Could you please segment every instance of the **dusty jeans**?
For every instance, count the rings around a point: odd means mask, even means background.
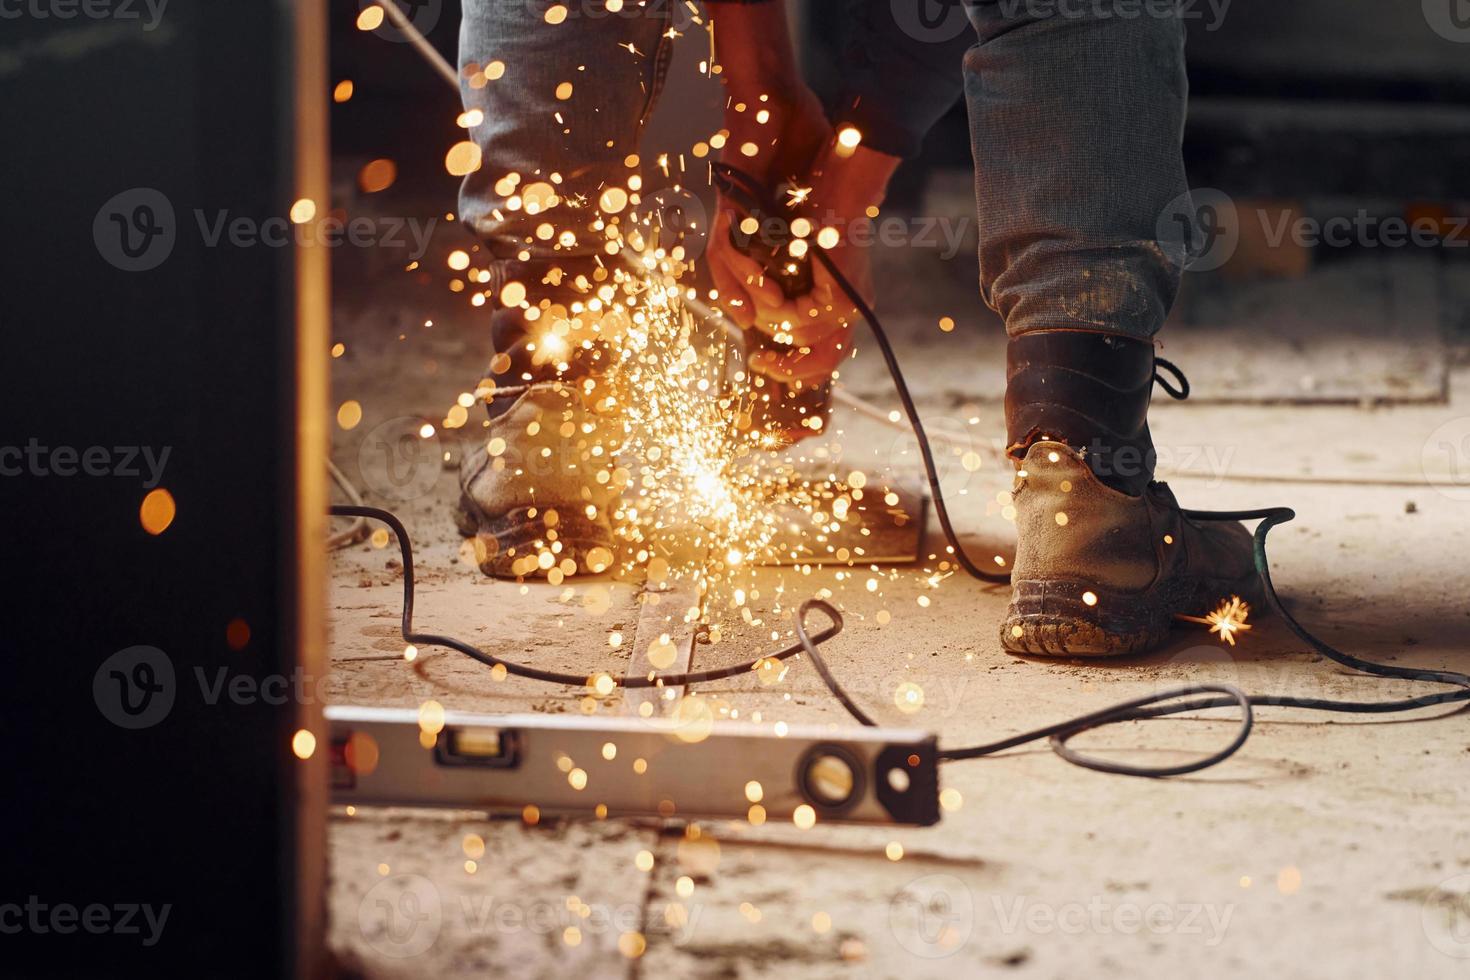
[[[963,91],[969,108],[979,217],[979,280],[982,297],[1003,316],[1009,333],[1070,327],[1150,338],[1160,327],[1178,290],[1182,263],[1158,238],[1171,210],[1189,213],[1180,147],[1187,99],[1183,23],[1168,1],[1139,4],[1053,0],[975,0],[959,5],[913,0],[914,15],[904,3],[845,0],[828,20],[841,33],[842,89],[830,102],[833,121],[850,121],[864,132],[864,145],[898,156],[916,153],[921,136]],[[683,2],[652,0],[608,12],[605,0],[577,0],[562,23],[547,24],[541,0],[468,0],[460,49],[465,107],[484,113],[472,136],[482,149],[482,167],[463,182],[461,213],[500,261],[495,276],[540,282],[536,271],[554,263],[573,273],[590,268],[605,239],[586,233],[569,249],[536,236],[546,214],[508,208],[509,200],[537,181],[551,182],[562,205],[576,201],[592,221],[603,189],[627,182],[629,155],[637,152],[640,131],[659,95],[670,52],[665,32],[690,16]],[[518,360],[525,327],[513,316],[495,323],[497,349]],[[520,176],[517,186],[497,185],[510,172]]]

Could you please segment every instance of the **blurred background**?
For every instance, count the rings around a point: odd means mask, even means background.
[[[1217,8],[1195,3],[1187,17],[1191,104],[1184,154],[1196,205],[1224,238],[1190,276],[1163,341],[1167,356],[1191,364],[1209,357],[1212,370],[1197,373],[1195,397],[1203,402],[1395,403],[1443,400],[1452,345],[1470,335],[1470,228],[1470,62],[1447,0],[1442,25],[1415,8],[1366,0],[1302,0],[1288,4],[1238,2]],[[1003,340],[998,321],[976,302],[973,193],[967,117],[959,102],[930,133],[920,157],[905,164],[894,183],[885,214],[939,218],[952,242],[879,250],[880,313],[918,359],[939,339],[932,325],[940,315],[953,316],[960,328],[917,376],[932,395],[958,403],[999,398]],[[453,94],[389,24],[369,33],[358,29],[355,0],[332,0],[332,78],[352,83],[352,94],[331,109],[335,191],[348,208],[427,214],[454,208],[456,181],[443,171],[444,150],[458,139]],[[708,41],[697,28],[680,39],[668,89],[644,138],[644,156],[680,152],[719,126],[720,87],[697,70]],[[803,63],[818,94],[830,93],[840,29],[825,8],[792,4]],[[459,16],[457,0],[424,0],[414,5],[415,21],[454,64]],[[1374,232],[1395,220],[1431,229],[1432,247],[1386,246]],[[1300,225],[1325,230],[1335,218],[1370,228],[1302,245],[1292,230]],[[877,397],[887,381],[878,366],[862,361],[848,379],[865,395]],[[394,162],[396,181],[369,194],[364,191],[363,167],[382,158]],[[958,6],[931,2],[928,22],[969,32]],[[338,284],[361,296],[360,270],[338,262]]]

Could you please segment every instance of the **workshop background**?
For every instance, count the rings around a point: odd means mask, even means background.
[[[0,219],[5,384],[0,386],[0,448],[27,470],[0,474],[8,679],[1,687],[8,841],[0,851],[0,976],[155,976],[1016,977],[1282,974],[1297,977],[1464,976],[1470,950],[1470,733],[1463,710],[1330,717],[1263,707],[1250,742],[1224,765],[1180,780],[1132,780],[1074,768],[1041,745],[943,768],[943,821],[931,828],[590,817],[330,805],[325,703],[599,719],[637,714],[637,697],[511,679],[447,650],[405,648],[400,542],[376,525],[324,518],[325,504],[358,500],[396,512],[414,541],[419,625],[552,670],[618,673],[679,619],[654,582],[618,578],[516,583],[484,579],[451,520],[458,466],[481,418],[465,405],[491,356],[485,313],[451,290],[450,255],[474,243],[454,219],[458,180],[444,169],[460,106],[411,43],[364,13],[368,1],[109,3],[66,17],[67,0],[29,0],[0,28],[0,129],[9,192]],[[1338,648],[1396,666],[1470,670],[1470,134],[1470,13],[1462,0],[1190,3],[1188,175],[1215,231],[1159,341],[1195,386],[1189,402],[1160,401],[1151,417],[1161,471],[1188,507],[1293,506],[1301,516],[1271,537],[1274,580],[1295,616]],[[849,692],[884,725],[934,731],[949,745],[987,741],[1185,683],[1225,683],[1268,695],[1374,700],[1422,694],[1425,686],[1366,677],[1325,660],[1264,613],[1230,646],[1197,624],[1155,654],[1100,663],[1016,659],[994,640],[1008,593],[919,563],[872,569],[767,569],[697,664],[735,663],[790,640],[793,601],[829,589],[848,625],[823,651]],[[976,297],[974,200],[965,115],[957,105],[900,173],[886,215],[936,234],[876,248],[879,306],[938,451],[960,537],[983,556],[1012,480],[1001,462],[1004,331]],[[853,723],[804,661],[696,688],[702,715],[846,728]],[[279,219],[302,200],[396,237],[326,250],[211,243],[195,215]],[[1217,711],[1084,734],[1076,745],[1107,758],[1166,764],[1219,749],[1239,720]],[[698,70],[708,38],[688,30],[642,154],[675,153],[717,126],[720,93]],[[914,439],[867,415],[843,413],[827,461],[886,483],[911,484],[919,471]],[[830,5],[794,3],[803,60],[819,89],[831,78]],[[842,380],[883,414],[899,405],[876,351],[863,344]],[[149,234],[168,205],[178,218],[164,253],[118,251],[107,216],[123,212]],[[456,0],[401,0],[441,55],[455,61]],[[576,761],[591,786],[636,772],[622,757]],[[77,476],[88,448],[106,447],[107,474]],[[1328,241],[1300,240],[1296,228],[1342,229]],[[943,548],[931,517],[920,555]]]
[[[1166,784],[1110,779],[1065,767],[1044,751],[944,770],[962,805],[931,830],[620,822],[485,821],[481,815],[338,814],[331,823],[333,949],[369,976],[506,972],[608,976],[1106,976],[1275,971],[1307,976],[1457,975],[1464,967],[1470,839],[1460,819],[1470,746],[1462,714],[1407,725],[1264,712],[1255,740],[1224,770]],[[1470,47],[1436,34],[1413,4],[1234,3],[1219,20],[1201,3],[1188,40],[1192,104],[1184,154],[1198,202],[1215,204],[1226,244],[1191,273],[1160,350],[1190,374],[1193,398],[1154,410],[1162,472],[1189,506],[1220,509],[1290,502],[1304,516],[1273,540],[1278,582],[1298,612],[1332,641],[1374,659],[1465,667],[1470,618],[1458,566],[1469,537],[1461,454],[1438,445],[1466,434],[1470,291]],[[636,582],[517,586],[479,580],[447,515],[458,491],[451,467],[479,422],[442,427],[491,351],[461,298],[445,290],[444,253],[473,241],[451,224],[411,275],[378,252],[353,253],[334,266],[334,399],[358,402],[362,421],[333,435],[338,467],[406,520],[423,566],[419,616],[442,630],[559,670],[606,663],[610,634],[636,652],[669,625],[649,612]],[[1336,671],[1267,618],[1235,648],[1187,631],[1164,652],[1108,665],[1015,661],[993,642],[1005,592],[953,577],[933,592],[913,575],[882,573],[877,594],[820,570],[785,586],[788,593],[838,589],[850,629],[830,644],[841,677],[887,725],[919,724],[963,745],[1188,681],[1307,696],[1362,698],[1404,693]],[[976,300],[974,200],[966,116],[958,103],[897,177],[885,216],[940,223],[928,240],[877,248],[878,307],[940,449],[961,533],[980,554],[1010,478],[992,463],[1003,432],[1004,330]],[[333,78],[354,81],[352,99],[333,107],[334,188],[349,212],[429,216],[454,206],[442,151],[456,139],[452,95],[407,46],[363,37],[345,1],[333,18]],[[581,714],[587,694],[499,680],[463,657],[420,650],[412,666],[385,659],[403,647],[396,630],[396,550],[383,539],[340,551],[333,562],[333,677],[356,702]],[[696,28],[680,39],[667,90],[640,149],[645,160],[719,128],[720,88],[698,72],[708,41]],[[721,711],[843,726],[850,723],[811,672],[797,668],[777,687],[732,680],[699,688]],[[1444,241],[1430,248],[1384,247],[1355,233],[1339,244],[1300,244],[1272,230],[1362,214],[1369,226],[1428,219]],[[842,417],[843,461],[900,481],[919,472],[912,441],[861,417]],[[1135,758],[1159,763],[1220,744],[1232,724],[1223,717],[1095,741],[1142,746]],[[712,665],[758,654],[790,616],[774,588],[698,662]],[[821,5],[796,5],[808,78],[823,92],[839,34]],[[861,340],[843,383],[887,411],[899,407],[883,364]],[[395,939],[393,917],[365,911],[386,897],[438,908],[433,941]],[[385,482],[372,473],[427,420],[440,429]],[[456,20],[448,4],[429,37],[453,61]],[[383,158],[397,167],[393,185],[366,194],[362,178]],[[909,715],[894,693],[916,685],[925,708]],[[617,715],[635,707],[613,696],[595,710]],[[968,452],[987,459],[976,472],[954,463]]]

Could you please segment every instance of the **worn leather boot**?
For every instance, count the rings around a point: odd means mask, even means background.
[[[614,543],[609,514],[617,504],[621,480],[613,460],[612,426],[589,407],[590,400],[578,383],[543,382],[515,388],[498,388],[492,396],[492,419],[482,441],[466,454],[460,469],[461,496],[454,518],[461,534],[472,540],[478,565],[485,574],[502,578],[546,577],[558,581],[576,574],[596,574],[610,570],[614,563]]]
[[[1152,343],[1078,331],[1053,331],[1013,339],[1008,366],[1007,419],[1012,457],[1018,461],[1014,502],[1019,546],[1012,574],[1012,599],[1000,629],[1001,645],[1011,653],[1075,657],[1139,654],[1165,641],[1179,613],[1201,615],[1232,595],[1251,596],[1256,582],[1250,533],[1239,523],[1199,523],[1186,518],[1167,485],[1153,481],[1154,451],[1145,420],[1156,370]]]

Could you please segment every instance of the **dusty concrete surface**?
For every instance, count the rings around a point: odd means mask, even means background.
[[[332,819],[331,941],[346,967],[367,976],[690,976],[694,977],[1283,975],[1316,977],[1465,976],[1470,953],[1470,727],[1464,714],[1430,709],[1409,717],[1329,716],[1266,708],[1247,747],[1227,764],[1194,777],[1150,783],[1071,768],[1041,746],[945,768],[942,782],[963,798],[935,829],[670,824],[493,820],[482,814],[340,809]],[[1450,486],[1470,465],[1470,372],[1457,372],[1452,404],[1377,409],[1161,405],[1155,419],[1165,470],[1186,505],[1216,509],[1289,503],[1302,515],[1272,538],[1277,583],[1303,621],[1346,650],[1388,662],[1470,669],[1470,606],[1462,572],[1470,534],[1470,492]],[[786,642],[795,602],[825,587],[846,610],[849,628],[829,645],[829,660],[856,697],[884,723],[925,726],[950,746],[988,740],[1181,682],[1228,681],[1253,692],[1380,700],[1418,688],[1356,676],[1316,657],[1269,617],[1232,649],[1191,628],[1152,657],[1098,664],[1015,660],[994,639],[1006,593],[953,576],[934,587],[917,568],[763,572],[750,623],[728,610],[723,641],[698,652],[700,665],[737,661]],[[334,459],[369,499],[399,512],[413,536],[420,569],[418,623],[546,667],[620,674],[627,655],[607,639],[637,622],[636,582],[571,579],[559,586],[485,582],[463,557],[449,517],[458,449],[479,424],[444,430],[441,420],[487,358],[483,327],[426,286],[405,295],[385,269],[382,289],[345,295],[339,305],[336,399],[362,402],[362,423],[335,435]],[[586,692],[504,680],[458,654],[425,649],[409,664],[396,630],[402,577],[392,543],[360,542],[333,555],[333,700],[497,711],[580,712]],[[978,391],[970,404],[924,389],[948,350],[927,316],[907,364],[945,441],[948,488],[961,526],[1003,537],[992,460],[972,474],[957,462],[1000,435],[997,391]],[[796,663],[778,686],[736,679],[700,689],[742,717],[850,725],[807,665]],[[1096,732],[1077,743],[1113,757],[1158,761],[1219,747],[1234,729],[1227,711]],[[846,422],[842,460],[854,467],[912,469],[911,442],[870,422]],[[906,715],[893,698],[904,681],[923,688],[923,709]],[[439,426],[433,440],[398,439],[428,420]],[[598,713],[618,713],[617,697],[597,702]]]

